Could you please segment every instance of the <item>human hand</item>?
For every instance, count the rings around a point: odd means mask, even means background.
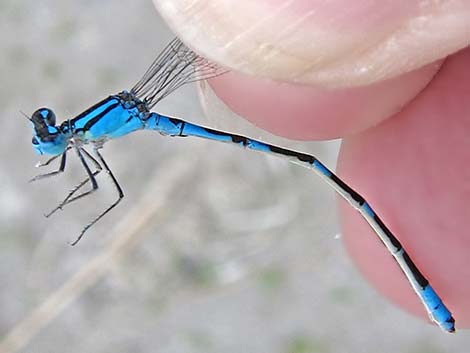
[[[184,41],[206,56],[226,66],[254,76],[232,73],[215,80],[212,85],[218,96],[240,115],[266,130],[286,137],[305,140],[344,137],[338,164],[338,174],[364,196],[398,238],[454,314],[458,328],[470,327],[470,268],[469,264],[470,238],[467,234],[470,196],[470,100],[465,97],[470,90],[470,50],[466,49],[444,60],[449,55],[466,46],[470,37],[470,3],[464,0],[425,3],[419,0],[357,1],[286,0],[278,1],[154,0],[161,13]],[[424,310],[390,255],[360,216],[342,202],[340,207],[342,227],[347,248],[362,272],[386,296],[410,312],[425,317]],[[264,77],[272,80],[257,79],[252,76]]]

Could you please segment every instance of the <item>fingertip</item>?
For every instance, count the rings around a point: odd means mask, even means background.
[[[317,87],[284,83],[268,80],[264,80],[233,72],[211,80],[210,84],[218,97],[240,116],[260,127],[274,134],[292,139],[305,140],[332,139],[359,132],[379,123],[397,112],[418,94],[428,83],[439,68],[440,63],[434,63],[421,69],[390,80],[363,87],[336,89],[328,89]]]
[[[462,279],[470,279],[470,267],[468,263],[470,240],[467,233],[468,225],[468,204],[470,200],[470,169],[468,162],[470,119],[470,104],[466,96],[470,86],[470,74],[467,69],[470,61],[470,50],[465,50],[448,59],[438,74],[425,91],[403,111],[379,126],[347,139],[342,147],[338,165],[338,173],[364,196],[402,244],[412,259],[453,313],[459,328],[470,327],[470,282]],[[341,222],[348,250],[361,271],[381,293],[408,311],[426,318],[426,313],[412,292],[405,278],[370,228],[350,208],[340,205]]]

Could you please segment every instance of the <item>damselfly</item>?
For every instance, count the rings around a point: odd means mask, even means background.
[[[46,166],[56,159],[61,159],[57,170],[36,176],[31,180],[37,180],[57,175],[65,170],[67,153],[71,150],[75,151],[88,177],[70,191],[63,201],[46,216],[48,216],[67,205],[90,194],[98,189],[97,174],[104,169],[109,174],[119,196],[114,202],[83,228],[79,236],[71,245],[77,244],[85,233],[91,227],[119,203],[123,197],[122,189],[102,155],[100,151],[107,140],[114,139],[138,130],[153,130],[165,135],[176,137],[193,136],[233,144],[244,148],[274,155],[315,171],[323,180],[354,207],[369,224],[394,258],[423,304],[431,319],[447,332],[455,332],[454,320],[450,312],[411,259],[398,240],[386,226],[362,196],[350,187],[312,155],[286,149],[242,136],[211,129],[150,111],[159,101],[181,86],[191,82],[212,78],[226,71],[195,53],[175,38],[155,60],[145,74],[130,91],[123,91],[107,97],[74,118],[66,120],[57,126],[54,112],[47,108],[41,108],[34,112],[30,118],[33,128],[32,144],[37,153],[53,156],[40,166]],[[89,182],[92,187],[86,191],[81,190]],[[85,149],[90,143],[94,156]]]

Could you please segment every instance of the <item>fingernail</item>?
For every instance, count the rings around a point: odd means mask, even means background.
[[[368,0],[272,0],[268,1],[234,0],[154,0],[156,7],[176,33],[199,53],[227,67],[249,74],[287,82],[334,87],[360,86],[391,78],[418,68],[445,56],[467,45],[470,34],[470,2],[463,0],[433,2],[417,0],[372,1]]]

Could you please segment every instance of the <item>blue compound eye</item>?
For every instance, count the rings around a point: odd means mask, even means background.
[[[32,140],[32,144],[35,145],[39,145],[39,141],[35,138],[37,137],[33,137]]]
[[[32,118],[33,121],[38,121],[36,120],[41,119],[46,122],[47,125],[51,126],[55,126],[56,121],[56,117],[54,112],[51,109],[47,108],[41,108],[34,112]]]

